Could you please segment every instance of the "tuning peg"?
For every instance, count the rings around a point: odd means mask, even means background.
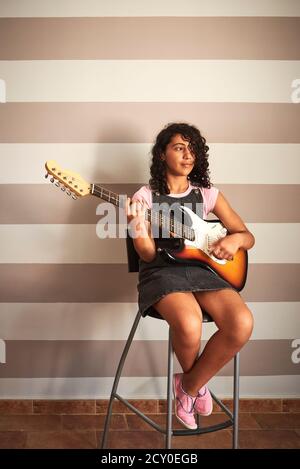
[[[57,181],[56,180],[55,185],[56,187],[60,187],[60,183]]]
[[[75,200],[77,200],[77,196],[74,194],[72,194],[72,198]]]
[[[62,185],[61,189],[63,192],[67,189],[63,186]]]

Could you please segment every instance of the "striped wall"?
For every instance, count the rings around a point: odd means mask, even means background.
[[[241,353],[241,396],[246,397],[299,397],[300,329],[300,256],[298,247],[300,235],[299,187],[300,163],[300,2],[296,0],[261,0],[224,2],[220,0],[154,1],[44,0],[0,1],[0,398],[107,398],[118,361],[137,309],[137,274],[128,274],[124,239],[99,239],[96,235],[98,198],[86,197],[75,202],[44,181],[44,161],[52,159],[80,174],[89,182],[98,182],[118,193],[131,195],[140,186],[148,181],[151,144],[157,133],[166,123],[179,120],[194,123],[206,137],[210,148],[210,169],[213,183],[222,191],[256,237],[256,245],[249,252],[249,275],[242,296],[255,316],[254,334]],[[124,370],[120,392],[131,398],[165,398],[167,326],[160,321],[148,318],[142,321]],[[211,381],[211,388],[222,397],[232,394],[232,364],[228,364]],[[204,325],[203,346],[215,330],[215,325]]]

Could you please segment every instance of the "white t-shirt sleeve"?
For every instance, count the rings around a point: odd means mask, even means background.
[[[132,201],[140,201],[140,202],[144,201],[148,207],[148,208],[152,208],[152,193],[149,187],[150,186],[142,186],[137,192],[136,191],[132,197]]]
[[[202,192],[204,205],[204,218],[206,218],[210,212],[212,212],[215,206],[219,191],[220,190],[213,186],[210,188],[202,188]]]

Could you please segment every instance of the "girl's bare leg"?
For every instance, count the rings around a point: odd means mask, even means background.
[[[195,292],[178,292],[170,293],[153,305],[171,327],[173,348],[184,373],[183,378],[183,388],[191,395],[196,396],[199,389],[211,379],[243,346],[250,338],[253,327],[253,319],[252,314],[238,293],[230,289],[223,289],[215,291]],[[209,313],[215,322],[219,330],[210,338],[199,358],[198,356],[200,347],[202,326],[202,309]]]
[[[192,292],[175,292],[167,295],[163,298],[153,305],[163,318],[169,323],[171,330],[173,347],[178,360],[184,372],[187,373],[191,370],[198,356],[200,347],[202,326],[202,313],[199,304],[194,296]]]
[[[219,330],[211,337],[200,356],[189,371],[184,370],[183,383],[183,387],[187,393],[193,396],[197,395],[199,389],[209,381],[227,362],[231,360],[234,356],[250,338],[253,328],[253,317],[251,312],[245,304],[240,296],[236,291],[229,289],[223,289],[216,291],[195,292],[194,295],[203,310],[205,310],[214,320]]]

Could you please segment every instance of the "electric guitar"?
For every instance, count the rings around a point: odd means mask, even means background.
[[[159,248],[163,256],[171,262],[181,262],[187,264],[201,265],[206,268],[217,274],[239,291],[244,287],[246,281],[248,261],[247,251],[243,249],[239,249],[231,261],[217,258],[210,252],[210,248],[213,243],[227,234],[227,230],[219,220],[203,220],[198,216],[188,207],[182,206],[178,208],[188,215],[191,221],[191,226],[188,226],[174,219],[159,212],[149,209],[145,210],[145,219],[153,225],[157,225],[161,229],[167,230],[175,242],[171,248]],[[51,160],[46,162],[45,166],[47,172],[46,177],[51,176],[50,181],[59,187],[74,199],[88,195],[93,195],[120,207],[124,202],[119,195],[96,184],[89,184],[77,174],[71,171],[61,169],[55,161]]]

